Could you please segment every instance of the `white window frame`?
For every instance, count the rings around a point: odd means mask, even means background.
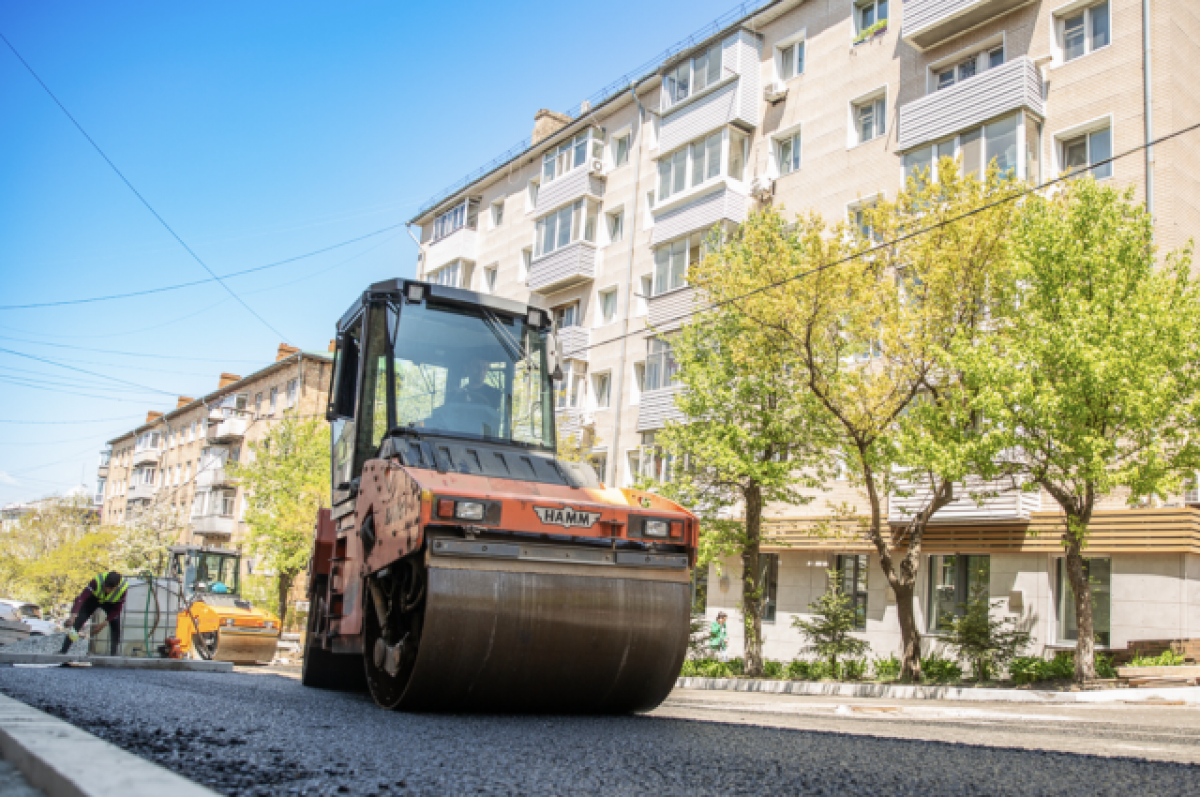
[[[620,206],[615,209],[605,212],[605,235],[608,246],[610,245],[622,242],[624,237],[625,215],[624,206]]]
[[[298,379],[292,379],[287,382],[286,387],[286,407],[291,408],[296,405],[298,398]]]
[[[891,15],[893,10],[891,6],[901,0],[855,0],[852,9],[852,43],[857,44],[869,41],[871,37],[860,39],[864,31],[880,22],[890,23]],[[870,26],[863,27],[861,11],[868,7],[873,7],[873,21]],[[882,4],[886,9],[885,15],[880,20],[879,8]],[[875,35],[888,30],[889,25],[885,24]]]
[[[873,206],[886,200],[886,192],[881,191],[873,194],[861,197],[853,201],[846,203],[844,216],[849,224],[857,226],[858,222],[856,218],[857,214],[865,209]]]
[[[724,41],[716,41],[704,50],[674,65],[669,72],[663,75],[660,94],[662,110],[666,111],[720,83],[725,76]],[[686,75],[687,87],[682,95],[678,87],[681,77]],[[697,87],[697,75],[702,75],[704,86]],[[713,67],[713,55],[717,57],[715,69]],[[696,65],[703,62],[698,73]]]
[[[781,40],[774,45],[773,71],[774,81],[778,84],[785,84],[803,75],[806,63],[806,28]],[[793,51],[792,70],[791,74],[785,74],[783,61],[785,53],[789,50]]]
[[[533,213],[536,208],[538,195],[541,184],[540,176],[528,179],[525,194],[525,212],[527,215]]]
[[[954,154],[955,158],[961,158],[962,147],[961,136],[977,129],[981,130],[981,169],[986,170],[989,160],[987,156],[987,128],[1015,115],[1018,120],[1016,131],[1016,156],[1015,171],[1018,179],[1028,179],[1027,138],[1029,134],[1026,123],[1028,117],[1025,112],[1018,110],[998,117],[988,122],[959,131],[938,141],[928,143],[901,153],[901,167],[904,181],[907,185],[909,167],[905,162],[908,157],[916,152],[938,146],[949,140],[953,141]],[[931,182],[937,181],[937,165],[941,155],[934,157],[931,152],[931,162],[929,178]]]
[[[583,240],[595,243],[595,221],[598,211],[598,204],[590,200],[578,199],[571,203],[557,208],[552,212],[537,218],[534,227],[534,241],[533,258],[539,259]],[[546,232],[551,218],[554,218],[554,232],[550,248],[546,248]],[[565,217],[570,226],[566,241],[562,241],[561,224]],[[589,223],[591,227],[589,236]]]
[[[644,391],[644,384],[646,365],[645,359],[631,363],[630,402],[631,405],[636,405],[640,403],[641,396]]]
[[[1052,10],[1051,42],[1052,68],[1077,61],[1112,45],[1113,35],[1113,25],[1112,0],[1107,0],[1108,32],[1108,42],[1096,48],[1094,44],[1093,15],[1095,7],[1104,4],[1106,0],[1075,0]],[[1067,19],[1074,16],[1080,11],[1084,12],[1084,24],[1085,50],[1083,54],[1070,60],[1066,59],[1065,27]]]
[[[990,69],[990,54],[999,47],[1003,52],[1003,59],[1000,65],[1008,63],[1010,54],[1005,31],[957,51],[929,65],[926,71],[927,79],[926,93],[931,94],[981,75]],[[973,76],[965,78],[959,78],[959,67],[971,58],[975,58],[976,70]],[[955,74],[951,83],[944,87],[939,88],[939,76],[949,68],[953,68]]]
[[[802,125],[798,123],[780,131],[771,137],[769,176],[775,179],[800,171],[803,165],[802,130]],[[784,171],[783,149],[785,144],[790,145],[791,160],[796,162],[794,167]]]
[[[654,203],[656,207],[700,191],[727,175],[728,158],[726,152],[728,148],[729,136],[728,128],[724,127],[692,140],[664,154],[656,160],[654,191]],[[696,154],[703,151],[703,179],[696,183],[694,171],[700,161]],[[663,165],[669,166],[670,174],[669,192],[663,194]],[[716,173],[713,173],[712,160],[714,141],[717,160]],[[675,187],[680,181],[677,173],[681,163],[683,168],[682,187]]]
[[[590,160],[603,155],[603,142],[597,129],[588,127],[547,150],[543,154],[540,165],[540,176],[542,184],[547,184],[563,177],[578,168],[587,168]]]
[[[613,284],[597,290],[596,303],[597,311],[595,321],[597,327],[604,326],[608,324],[616,322],[619,311],[619,285]],[[613,310],[611,318],[606,318],[604,310],[605,296],[612,296]]]
[[[891,106],[888,88],[885,84],[850,101],[848,108],[849,121],[848,140],[848,150],[868,144],[880,138],[886,139],[891,126],[887,123],[887,116]],[[870,139],[861,139],[859,124],[860,115],[859,110],[869,104],[872,106],[874,135]],[[883,123],[882,127],[878,124],[881,110]]]
[[[627,125],[610,134],[608,150],[609,155],[608,160],[611,168],[615,169],[629,164],[632,154],[632,125]],[[618,156],[619,142],[625,140],[625,147],[624,160],[618,163]]]
[[[491,294],[495,293],[498,275],[498,263],[493,263],[492,265],[484,267],[482,274],[483,282],[482,286],[485,292]]]
[[[1071,127],[1052,133],[1054,170],[1052,174],[1058,175],[1068,171],[1065,162],[1065,144],[1082,136],[1087,136],[1088,156],[1088,166],[1078,170],[1077,175],[1082,176],[1093,173],[1091,146],[1091,134],[1107,129],[1109,133],[1110,152],[1109,157],[1115,155],[1115,136],[1114,115],[1110,113]],[[1115,176],[1115,162],[1110,162],[1108,165],[1109,175],[1094,178],[1100,180],[1110,179]]]
[[[651,273],[641,275],[638,279],[638,293],[633,297],[637,300],[634,316],[643,316],[648,314],[648,301],[652,295],[654,283],[654,275],[652,271]]]
[[[489,209],[489,229],[493,230],[499,227],[503,224],[503,219],[505,202],[505,198],[501,197],[490,204]]]
[[[466,287],[469,283],[469,278],[471,270],[469,261],[459,259],[452,261],[429,272],[425,276],[425,280],[435,284],[458,288]],[[446,275],[453,272],[455,276],[452,281],[446,281]]]
[[[599,410],[612,409],[612,395],[613,387],[612,372],[610,368],[609,370],[597,372],[591,374],[590,379],[592,381],[591,390],[591,402],[594,409]],[[600,403],[601,393],[599,387],[602,382],[606,382],[606,397],[604,405]]]
[[[653,252],[654,270],[651,274],[651,299],[689,286],[687,276],[692,266],[702,260],[706,252],[706,239],[707,231],[695,233],[666,242],[654,248]],[[679,275],[681,283],[677,285],[672,284],[675,266],[673,261],[678,251],[682,251],[682,271]],[[666,253],[665,263],[659,253]]]

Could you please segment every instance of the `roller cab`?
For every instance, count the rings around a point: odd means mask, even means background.
[[[486,295],[413,281],[396,280],[373,285],[339,322],[337,356],[327,415],[332,424],[333,506],[317,518],[310,572],[310,621],[304,655],[304,684],[326,688],[368,688],[379,706],[411,710],[579,712],[624,712],[653,708],[670,692],[686,651],[697,520],[687,510],[654,494],[604,487],[590,466],[556,457],[553,393],[559,370],[556,334],[547,311]]]

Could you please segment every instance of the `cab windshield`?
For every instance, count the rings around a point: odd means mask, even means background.
[[[526,326],[524,319],[499,314],[482,307],[463,308],[430,300],[423,303],[372,307],[369,316],[362,422],[372,439],[359,441],[377,446],[389,430],[398,427],[421,432],[522,444],[545,449],[554,449],[552,386],[547,371],[546,333]]]
[[[218,594],[238,595],[239,579],[239,556],[235,554],[220,554],[208,552],[191,551],[177,553],[173,555],[170,576],[181,579],[186,593],[190,594],[197,591]]]

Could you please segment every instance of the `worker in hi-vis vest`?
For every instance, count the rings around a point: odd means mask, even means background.
[[[79,638],[79,631],[98,609],[102,609],[106,616],[105,620],[92,628],[92,635],[98,633],[111,624],[110,643],[110,655],[117,655],[120,633],[120,617],[124,604],[128,583],[119,572],[110,571],[100,573],[91,580],[75,600],[72,610],[72,616],[68,622],[69,631],[59,653],[66,654],[69,650],[71,644]]]

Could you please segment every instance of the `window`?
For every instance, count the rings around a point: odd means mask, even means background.
[[[274,414],[277,404],[278,387],[271,387],[269,393],[269,405],[270,413]]]
[[[1069,16],[1061,18],[1057,23],[1064,61],[1068,62],[1108,45],[1111,39],[1110,30],[1111,25],[1109,4],[1108,0],[1078,11]]]
[[[731,129],[730,134],[728,176],[739,181],[744,179],[744,169],[747,158],[749,137],[739,131]]]
[[[884,135],[886,126],[885,118],[886,114],[886,98],[881,96],[853,105],[853,112],[857,143],[864,143]]]
[[[657,200],[660,203],[672,195],[682,192],[689,186],[697,186],[710,179],[719,176],[721,163],[721,146],[723,133],[719,131],[704,138],[693,142],[659,159],[659,182]]]
[[[549,183],[575,168],[586,164],[589,152],[589,142],[594,132],[590,129],[581,132],[546,152],[543,156],[541,182]],[[596,137],[591,148],[595,156],[598,158],[604,144]]]
[[[877,241],[882,241],[882,234],[875,232],[870,223],[870,212],[878,200],[870,199],[851,205],[849,209],[849,221],[860,233],[863,237]]]
[[[455,261],[450,264],[427,274],[426,278],[430,283],[452,287],[463,287],[465,281],[466,267],[460,267],[462,261]]]
[[[612,323],[615,319],[617,306],[617,289],[610,289],[599,293],[599,305],[601,321],[602,324]]]
[[[717,43],[698,55],[681,63],[669,72],[663,79],[663,94],[665,107],[669,107],[719,81],[721,77],[722,44]]]
[[[647,478],[666,483],[672,482],[673,472],[673,456],[656,444],[656,432],[643,432],[641,436],[642,442],[640,459],[642,468],[641,475]]]
[[[526,194],[527,199],[526,208],[527,212],[531,212],[536,207],[540,185],[540,180],[534,178],[529,181]]]
[[[776,154],[779,172],[780,176],[789,174],[799,169],[801,153],[801,134],[799,130],[787,137],[775,140]]]
[[[290,408],[295,406],[296,402],[298,387],[298,382],[297,378],[292,380],[288,381],[286,388],[286,407]]]
[[[1062,140],[1060,144],[1060,154],[1063,170],[1074,176],[1080,176],[1086,171],[1090,171],[1093,177],[1100,179],[1111,177],[1113,172],[1112,162],[1108,160],[1112,157],[1112,145],[1111,128],[1108,127]]]
[[[596,409],[605,409],[611,407],[611,374],[607,372],[606,373],[596,374],[592,377],[593,385],[593,393],[595,400]]]
[[[602,482],[606,479],[607,469],[607,452],[594,452],[588,458],[591,465],[595,471],[599,480]]]
[[[528,280],[533,254],[533,248],[526,248],[522,250],[520,281],[525,284]]]
[[[435,217],[434,226],[433,241],[439,240],[464,227],[475,229],[477,221],[478,209],[478,199],[468,199]]]
[[[880,30],[886,29],[886,25],[888,18],[888,0],[859,0],[855,5],[854,12],[855,34],[855,43],[864,41],[874,33]]]
[[[538,220],[536,225],[535,250],[534,257],[540,257],[564,247],[580,238],[582,231],[582,217],[584,205],[583,199],[575,202]]]
[[[656,296],[685,286],[687,269],[690,265],[698,262],[702,256],[704,247],[703,234],[698,233],[655,249],[655,267],[652,296]]]
[[[633,389],[631,399],[631,404],[637,404],[640,399],[640,394],[645,391],[646,383],[646,363],[644,362],[637,362],[633,364]]]
[[[495,291],[498,267],[496,266],[485,267],[483,274],[484,278],[484,288],[489,293],[494,293]]]
[[[1084,559],[1084,572],[1088,579],[1092,595],[1093,622],[1096,644],[1107,647],[1111,645],[1111,580],[1112,570],[1111,559],[1105,558]],[[1061,558],[1057,560],[1057,623],[1059,642],[1077,642],[1078,630],[1074,594],[1066,568],[1066,560]]]
[[[627,487],[632,487],[636,483],[641,471],[641,465],[640,450],[636,449],[627,451],[627,469],[625,481]]]
[[[777,48],[777,68],[779,81],[785,81],[800,75],[804,72],[805,49],[805,41],[801,40],[788,43]]]
[[[986,47],[954,63],[934,68],[935,84],[935,89],[940,90],[948,88],[983,72],[1001,65],[1005,62],[1005,51],[1003,45],[998,46]]]
[[[644,391],[651,391],[670,387],[677,377],[678,366],[673,357],[669,343],[661,338],[653,338],[648,341],[648,355],[645,364]]]
[[[982,589],[982,596],[987,598],[990,581],[990,557],[986,555],[947,555],[930,557],[930,586],[928,602],[927,628],[930,633],[946,630],[946,615],[962,616],[965,612],[967,603]]]
[[[641,291],[638,296],[637,315],[645,315],[648,311],[648,304],[647,300],[651,295],[653,287],[653,275],[643,275],[639,281]]]
[[[556,388],[557,398],[556,404],[558,408],[578,408],[582,406],[586,393],[586,364],[572,359],[565,364],[564,377]]]
[[[987,125],[973,128],[943,140],[905,154],[904,165],[907,177],[918,178],[923,174],[929,182],[936,182],[940,158],[957,157],[961,159],[960,166],[964,174],[973,174],[981,179],[986,176],[986,169],[994,163],[1002,177],[1026,177],[1020,173],[1021,166],[1017,148],[1017,131],[1021,121],[1021,114],[1014,114]]]
[[[255,408],[255,416],[258,417],[261,413],[261,409],[263,398],[263,392],[258,392],[255,396],[255,400],[254,404]]]
[[[502,225],[504,217],[504,200],[500,199],[491,204],[490,209],[491,226],[493,229]]]
[[[619,167],[628,163],[630,151],[630,134],[626,133],[613,139],[611,146],[614,167]]]
[[[850,601],[855,614],[855,623],[854,630],[865,631],[868,601],[868,569],[869,557],[865,555],[837,555],[835,562],[835,568],[842,592]]]
[[[623,238],[623,229],[624,211],[619,211],[607,214],[607,229],[610,243],[619,243]]]
[[[553,309],[554,318],[558,329],[562,329],[579,325],[580,319],[580,306],[578,301]]]

